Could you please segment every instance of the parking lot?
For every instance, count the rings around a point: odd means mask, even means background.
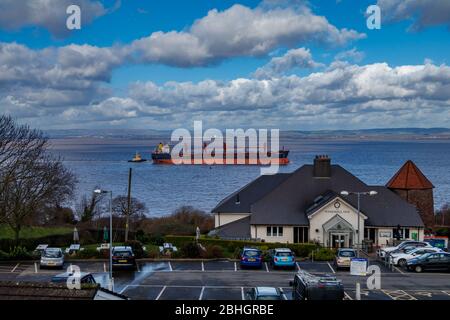
[[[348,270],[335,270],[331,263],[321,262],[301,261],[297,263],[295,270],[275,270],[268,264],[264,264],[261,269],[241,269],[238,262],[225,260],[221,261],[139,261],[136,271],[119,270],[113,272],[115,287],[115,291],[126,295],[132,299],[167,300],[240,300],[245,299],[246,293],[250,288],[257,286],[264,286],[277,287],[284,291],[286,299],[291,299],[291,290],[289,283],[297,270],[302,269],[314,274],[333,274],[344,283],[346,299],[353,301],[356,297],[355,288],[358,281],[361,285],[361,299],[366,300],[450,300],[450,273],[424,273],[418,274],[406,272],[399,269],[390,270],[376,261],[371,261],[371,264],[378,264],[381,270],[381,290],[366,290],[366,283],[367,277],[354,276],[350,275]],[[31,281],[50,281],[53,276],[65,271],[40,269],[38,263],[30,262],[0,263],[0,280]],[[108,279],[108,261],[75,261],[71,264],[79,267],[82,272],[92,273],[98,282],[105,285]],[[65,263],[65,268],[69,267],[71,263]]]

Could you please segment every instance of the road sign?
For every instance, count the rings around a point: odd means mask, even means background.
[[[362,276],[366,276],[367,272],[368,260],[364,258],[353,258],[352,260],[351,258],[350,270],[350,274],[353,275]]]

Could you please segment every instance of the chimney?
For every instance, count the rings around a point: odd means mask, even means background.
[[[331,176],[331,159],[327,156],[329,155],[316,155],[315,159],[314,160],[314,165],[313,176],[316,178],[330,178]]]

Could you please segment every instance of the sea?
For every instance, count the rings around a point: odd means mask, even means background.
[[[128,163],[137,151],[146,159],[151,159],[150,153],[162,138],[158,137],[143,139],[111,138],[97,138],[81,137],[51,139],[51,152],[61,157],[66,165],[77,175],[78,183],[74,199],[69,205],[74,208],[83,195],[89,196],[95,188],[111,190],[114,196],[127,195],[129,168],[132,168],[131,194],[146,204],[149,216],[158,217],[171,214],[182,206],[190,206],[208,213],[214,208],[216,204],[228,195],[261,175],[260,166],[154,165],[151,161],[140,163]],[[450,140],[416,139],[378,139],[302,138],[287,135],[282,138],[280,144],[290,151],[289,156],[290,164],[280,167],[279,172],[291,172],[306,164],[312,164],[315,155],[327,155],[332,158],[332,163],[341,165],[369,185],[385,185],[407,160],[413,160],[434,185],[435,208],[439,209],[446,203],[450,202]]]

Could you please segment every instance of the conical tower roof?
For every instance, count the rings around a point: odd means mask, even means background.
[[[408,160],[401,168],[391,179],[386,186],[391,189],[416,190],[431,189],[435,187],[433,185],[414,163],[412,160]]]

